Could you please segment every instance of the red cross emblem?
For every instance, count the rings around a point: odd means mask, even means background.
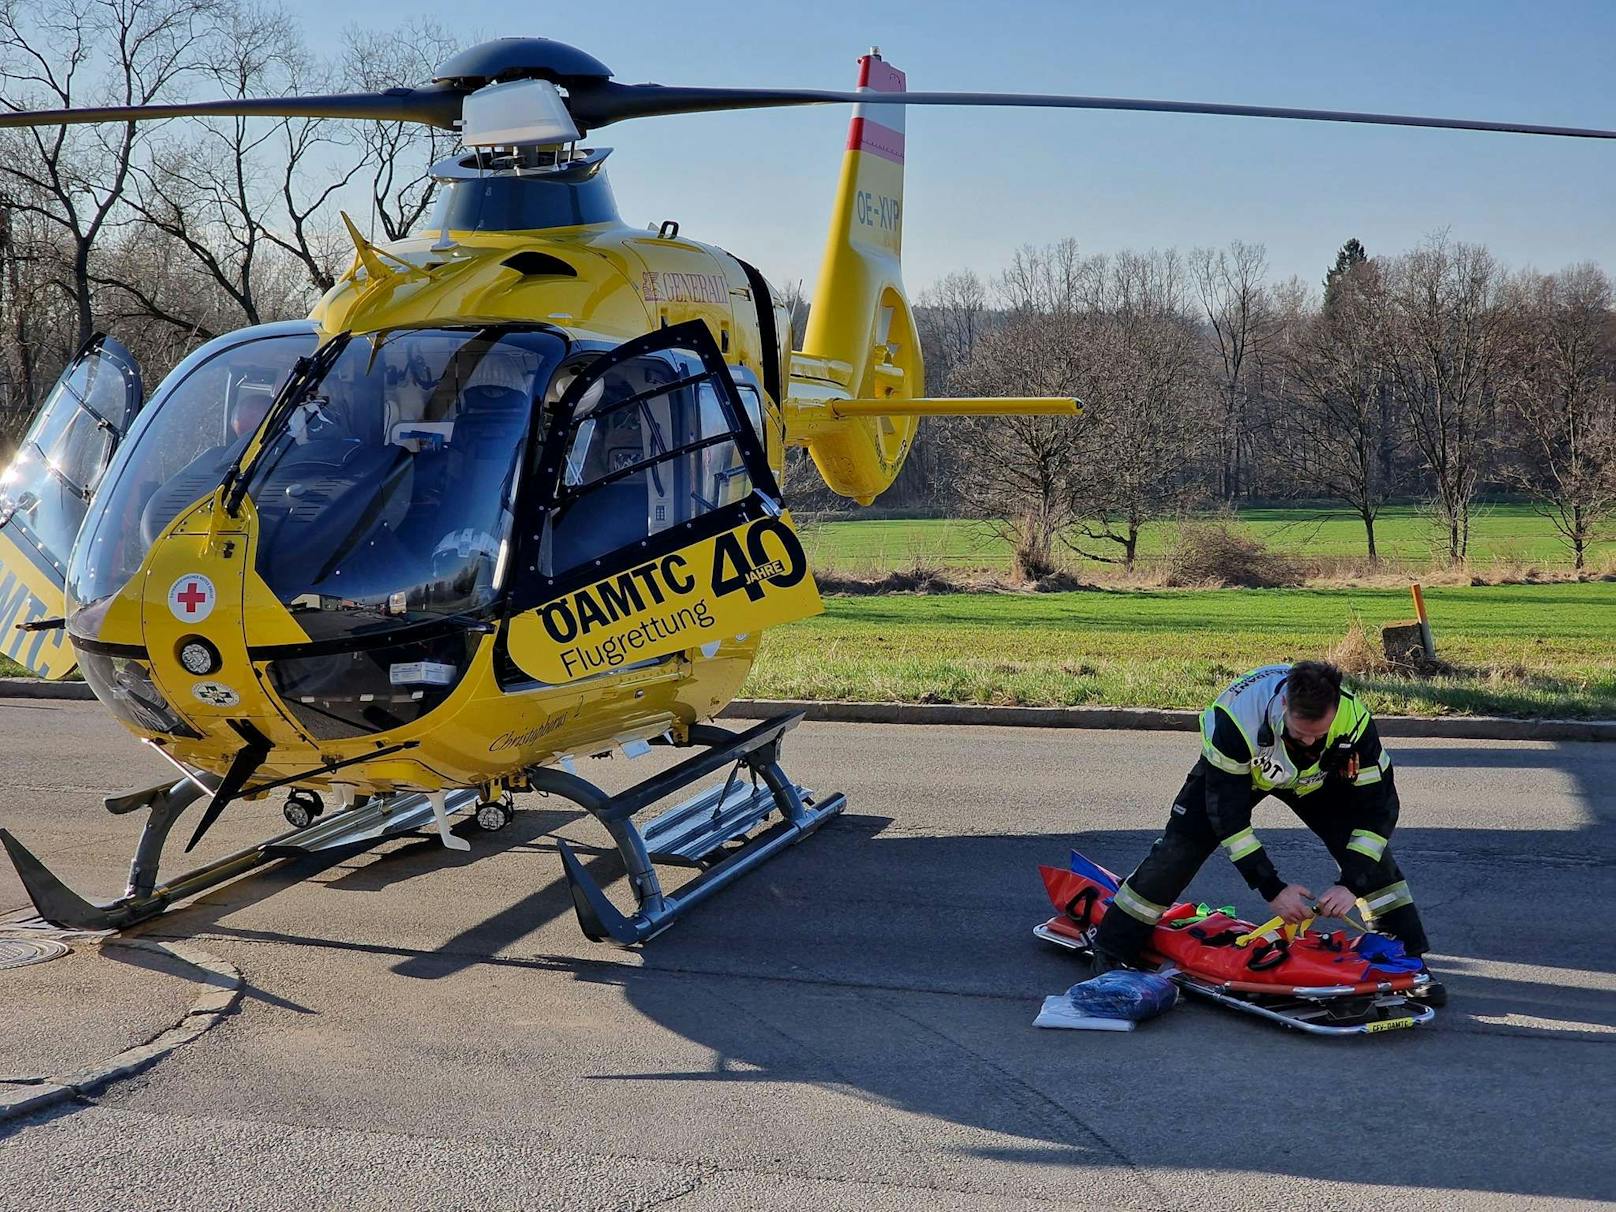
[[[168,604],[172,614],[183,622],[199,622],[207,618],[214,606],[216,595],[211,579],[199,574],[188,574],[175,581],[169,590]]]

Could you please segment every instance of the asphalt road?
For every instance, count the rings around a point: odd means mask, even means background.
[[[501,835],[472,833],[469,855],[410,839],[333,863],[306,860],[233,883],[145,928],[147,935],[189,939],[240,967],[250,987],[238,1013],[207,1035],[93,1099],[0,1127],[0,1208],[50,1208],[955,1208],[1558,1207],[1616,1199],[1610,1152],[1616,1137],[1616,963],[1608,917],[1616,896],[1616,745],[1403,742],[1394,748],[1405,813],[1393,843],[1425,913],[1453,999],[1432,1029],[1343,1041],[1309,1038],[1194,1002],[1130,1035],[1034,1030],[1038,1001],[1085,975],[1028,934],[1046,912],[1035,866],[1076,847],[1125,869],[1147,848],[1195,748],[1184,734],[807,724],[787,739],[787,767],[810,788],[848,792],[848,814],[634,953],[588,943],[575,930],[552,838],[598,840],[587,822],[535,797]],[[89,703],[0,704],[0,818],[83,892],[118,892],[137,822],[105,814],[97,796],[161,778],[163,767]],[[1319,886],[1331,872],[1321,848],[1275,803],[1256,822],[1285,874]],[[218,852],[279,829],[277,805],[236,806],[204,846]],[[57,1000],[52,1032],[72,1036],[103,1009],[75,971],[76,995]],[[1261,909],[1216,857],[1192,892]],[[619,787],[664,759],[590,763],[582,772]],[[0,912],[24,899],[10,871],[0,875]],[[0,1026],[13,1009],[0,972]],[[130,1000],[109,983],[108,1014]]]

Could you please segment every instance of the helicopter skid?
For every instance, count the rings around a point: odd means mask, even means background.
[[[434,822],[434,808],[427,795],[400,794],[339,812],[304,828],[287,831],[159,884],[156,879],[158,858],[169,830],[181,811],[203,793],[200,788],[184,780],[163,792],[141,793],[151,811],[138,846],[126,895],[111,902],[92,903],[70,889],[8,831],[0,828],[0,838],[40,916],[58,927],[90,931],[120,930],[158,915],[175,902],[211,888],[274,860],[369,844],[418,829]],[[448,793],[444,812],[450,816],[475,806],[481,797],[473,790]]]
[[[636,911],[628,916],[614,906],[565,840],[557,843],[580,927],[594,941],[609,939],[623,946],[644,942],[668,927],[683,913],[791,845],[810,835],[847,805],[841,793],[818,800],[790,780],[779,765],[780,738],[803,718],[800,712],[764,722],[738,735],[713,727],[692,728],[691,741],[706,750],[616,796],[609,796],[574,776],[558,771],[536,771],[535,787],[574,799],[606,827],[617,843],[637,899]],[[640,829],[632,821],[633,815],[730,763],[735,765],[726,780],[675,806]],[[701,867],[703,873],[672,894],[662,891],[652,862]],[[776,811],[780,819],[753,836],[746,837]],[[751,776],[743,782],[738,778],[744,769]]]
[[[841,793],[820,800],[791,781],[779,765],[780,738],[803,718],[798,713],[766,721],[740,734],[704,724],[690,728],[689,742],[703,751],[614,797],[564,769],[542,768],[527,772],[531,789],[575,801],[606,828],[624,862],[638,905],[630,916],[617,909],[565,840],[557,843],[580,926],[589,938],[633,945],[660,933],[684,912],[818,828],[847,805]],[[108,800],[108,809],[120,814],[144,807],[149,813],[136,850],[125,896],[97,904],[76,894],[10,833],[0,828],[0,839],[41,917],[60,927],[90,931],[117,931],[161,914],[169,906],[278,859],[364,846],[436,826],[442,834],[447,818],[480,805],[480,792],[467,788],[444,795],[440,812],[429,795],[405,793],[372,800],[286,832],[159,883],[157,868],[167,835],[184,809],[207,793],[216,780],[206,775]],[[631,817],[727,765],[732,767],[726,779],[664,812],[641,829]],[[664,893],[653,863],[698,867],[702,873],[674,893]]]

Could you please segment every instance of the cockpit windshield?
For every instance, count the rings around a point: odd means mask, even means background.
[[[394,331],[349,339],[315,383],[284,404],[250,471],[247,492],[259,517],[258,573],[315,640],[483,610],[495,600],[507,561],[515,493],[533,406],[565,351],[561,338],[540,332],[435,329]]]

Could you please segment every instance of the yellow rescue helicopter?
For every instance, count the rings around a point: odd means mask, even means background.
[[[380,248],[352,227],[354,262],[306,320],[245,328],[202,345],[145,400],[135,360],[112,337],[96,337],[63,374],[0,481],[0,650],[46,678],[81,674],[116,718],[175,767],[173,780],[105,800],[111,813],[146,813],[125,897],[95,905],[69,890],[6,830],[0,836],[41,916],[64,927],[118,929],[267,861],[435,827],[445,847],[469,848],[449,827],[457,813],[495,830],[511,820],[512,793],[538,791],[570,799],[602,822],[621,854],[636,905],[618,910],[564,842],[560,857],[587,935],[633,944],[842,810],[844,796],[813,797],[783,773],[779,749],[795,715],[733,733],[708,722],[739,692],[766,629],[822,609],[811,571],[777,485],[787,446],[805,446],[831,489],[867,505],[893,482],[923,416],[1076,412],[1073,399],[928,399],[915,321],[900,276],[905,106],[976,105],[1155,110],[1608,137],[1613,132],[1388,115],[1109,98],[905,91],[905,77],[873,52],[860,59],[856,92],[620,85],[594,56],[554,40],[512,37],[454,55],[428,85],[373,93],[0,114],[0,127],[241,114],[420,122],[459,132],[461,151],[434,167],[439,204],[424,233]],[[585,134],[629,118],[832,102],[855,106],[803,350],[791,351],[789,314],[753,265],[666,225],[652,233],[620,220],[603,169],[609,149],[582,146]],[[205,800],[188,851],[228,805],[283,790],[290,831],[174,878],[159,880],[160,852],[181,811]],[[571,756],[661,743],[692,750],[689,758],[613,797],[573,772]],[[718,781],[639,827],[633,816],[716,774]],[[674,893],[662,890],[657,862],[704,868]]]

